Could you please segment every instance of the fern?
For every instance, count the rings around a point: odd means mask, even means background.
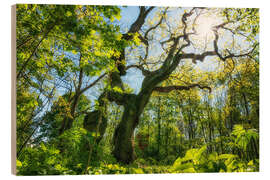
[[[255,129],[250,129],[246,130],[240,125],[235,125],[233,130],[232,135],[236,137],[234,141],[234,145],[241,149],[245,151],[247,151],[247,149],[253,138],[256,142],[259,138],[259,135],[257,130]]]

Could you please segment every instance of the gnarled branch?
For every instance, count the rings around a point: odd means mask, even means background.
[[[138,33],[141,29],[141,28],[145,22],[145,20],[147,16],[154,7],[151,7],[147,9],[143,6],[141,6],[139,15],[136,20],[130,27],[127,33],[123,34],[122,36],[122,40],[130,40],[134,37],[134,33]],[[121,62],[125,61],[125,48],[122,48],[121,51],[121,55],[118,57],[113,57],[113,58],[117,64],[117,67],[120,72],[120,76],[125,75],[126,73],[126,67],[119,62]],[[140,34],[139,33],[139,37],[142,42],[147,45],[148,45],[148,41]]]
[[[166,13],[168,8],[167,7],[161,16],[160,20],[159,21],[156,25],[149,28],[145,33],[144,38],[147,39],[148,39],[148,34],[153,30],[157,28],[162,22],[164,18],[164,16]]]
[[[123,93],[115,91],[111,90],[113,91],[108,91],[107,94],[108,100],[112,102],[114,102],[119,105],[124,105],[128,100],[130,95],[131,97],[132,95],[133,94],[124,93],[123,91]]]
[[[179,54],[179,58],[184,59],[190,58],[191,59],[202,61],[208,56],[212,56],[216,55],[216,52],[214,51],[207,51],[201,54],[189,53],[187,53]]]
[[[155,91],[166,93],[170,92],[174,90],[189,90],[195,87],[197,87],[201,89],[208,89],[211,94],[211,88],[208,86],[203,86],[199,84],[191,84],[193,85],[185,86],[173,86],[159,87],[155,87],[154,90]]]
[[[145,76],[151,75],[151,71],[146,70],[142,65],[129,65],[129,67],[128,65],[126,69],[135,68],[139,69],[140,71],[141,69],[142,74]]]
[[[131,33],[135,33],[139,31],[143,25],[147,16],[154,7],[151,7],[146,10],[147,9],[144,6],[140,7],[140,12],[138,18],[136,20],[131,26],[128,32],[129,33],[123,34],[123,39],[128,40],[129,40],[134,36],[128,34]]]
[[[254,51],[258,44],[255,44],[255,45],[249,52],[241,54],[235,54],[231,53],[227,48],[227,50],[229,54],[229,55],[223,57],[219,52],[218,45],[218,40],[219,38],[218,31],[220,28],[224,28],[225,25],[229,23],[232,23],[230,22],[226,22],[224,23],[214,27],[213,29],[215,36],[215,38],[213,42],[214,48],[214,50],[216,54],[222,61],[226,61],[226,59],[236,57],[242,57],[250,55]]]

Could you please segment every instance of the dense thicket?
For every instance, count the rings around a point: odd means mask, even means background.
[[[73,174],[165,173],[184,172],[226,172],[259,171],[259,54],[258,50],[259,14],[258,9],[175,8],[66,5],[17,5],[16,47],[17,48],[17,170],[19,175]],[[132,16],[136,19],[120,17],[126,15],[130,8],[139,10]],[[139,77],[138,83],[133,79]]]

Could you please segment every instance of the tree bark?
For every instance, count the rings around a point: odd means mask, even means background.
[[[127,164],[128,164],[135,160],[134,149],[132,142],[133,136],[134,131],[137,126],[139,122],[139,118],[150,97],[151,93],[147,93],[149,94],[140,95],[136,95],[132,94],[128,95],[124,104],[123,103],[124,108],[124,112],[122,118],[115,131],[113,139],[114,147],[113,154],[118,161]]]
[[[132,141],[133,135],[134,130],[138,124],[139,120],[139,115],[141,115],[137,113],[137,109],[135,105],[133,103],[135,99],[134,98],[130,98],[131,102],[124,105],[124,113],[120,122],[115,130],[113,141],[115,147],[114,148],[113,153],[116,159],[120,162],[127,164],[133,161],[135,157],[134,157]]]

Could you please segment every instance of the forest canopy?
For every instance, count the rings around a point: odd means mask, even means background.
[[[136,7],[85,5],[57,5],[17,4],[16,9],[16,91],[17,175],[93,174],[119,174],[209,172],[250,172],[259,171],[259,9],[252,8],[152,7]]]

